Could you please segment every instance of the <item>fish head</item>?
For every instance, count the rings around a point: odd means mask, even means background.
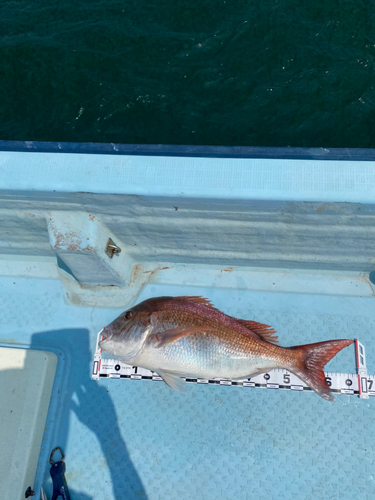
[[[153,330],[153,311],[149,307],[145,307],[143,302],[136,306],[122,313],[111,323],[103,329],[102,339],[99,343],[100,348],[107,353],[120,358],[126,363],[130,363],[141,353],[148,335]]]

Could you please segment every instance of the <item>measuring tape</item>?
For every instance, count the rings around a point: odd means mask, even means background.
[[[355,342],[357,369],[357,374],[325,372],[326,380],[332,392],[341,394],[356,395],[363,399],[367,399],[371,396],[375,396],[375,376],[367,374],[366,363],[365,348],[356,338]],[[185,378],[186,382],[202,384],[251,387],[274,389],[281,389],[301,391],[312,391],[309,387],[294,374],[285,369],[273,369],[266,373],[238,380],[222,380],[218,379],[210,380],[205,379]],[[102,351],[98,345],[101,338],[102,330],[98,333],[92,373],[92,380],[97,380],[100,378],[106,378],[140,380],[150,380],[159,381],[164,380],[158,374],[149,370],[142,368],[128,365],[116,359],[110,359],[102,358]]]

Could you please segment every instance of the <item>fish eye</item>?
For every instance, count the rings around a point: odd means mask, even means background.
[[[128,320],[133,316],[133,312],[131,311],[127,311],[124,316],[125,321],[126,320]]]

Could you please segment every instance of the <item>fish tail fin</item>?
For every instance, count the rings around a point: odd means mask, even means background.
[[[347,339],[345,340],[334,340],[292,347],[290,349],[296,351],[297,355],[296,363],[290,370],[300,378],[313,390],[324,399],[332,402],[334,399],[329,386],[325,378],[323,368],[337,353],[355,341]]]

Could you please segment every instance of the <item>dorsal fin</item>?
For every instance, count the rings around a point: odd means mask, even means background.
[[[205,306],[210,308],[215,309],[211,302],[207,299],[203,297],[199,296],[182,296],[178,298],[184,299],[200,304],[205,305]]]
[[[273,344],[278,344],[278,336],[274,335],[277,333],[273,328],[268,325],[260,323],[253,321],[234,318],[234,319],[247,328],[258,335],[264,340],[269,342]],[[201,296],[182,296],[180,298],[194,302],[203,305],[212,309],[217,310],[212,304],[209,300]]]
[[[258,335],[263,339],[273,344],[278,344],[278,336],[275,336],[276,332],[273,328],[268,325],[259,323],[254,321],[250,321],[236,318],[238,322]]]

